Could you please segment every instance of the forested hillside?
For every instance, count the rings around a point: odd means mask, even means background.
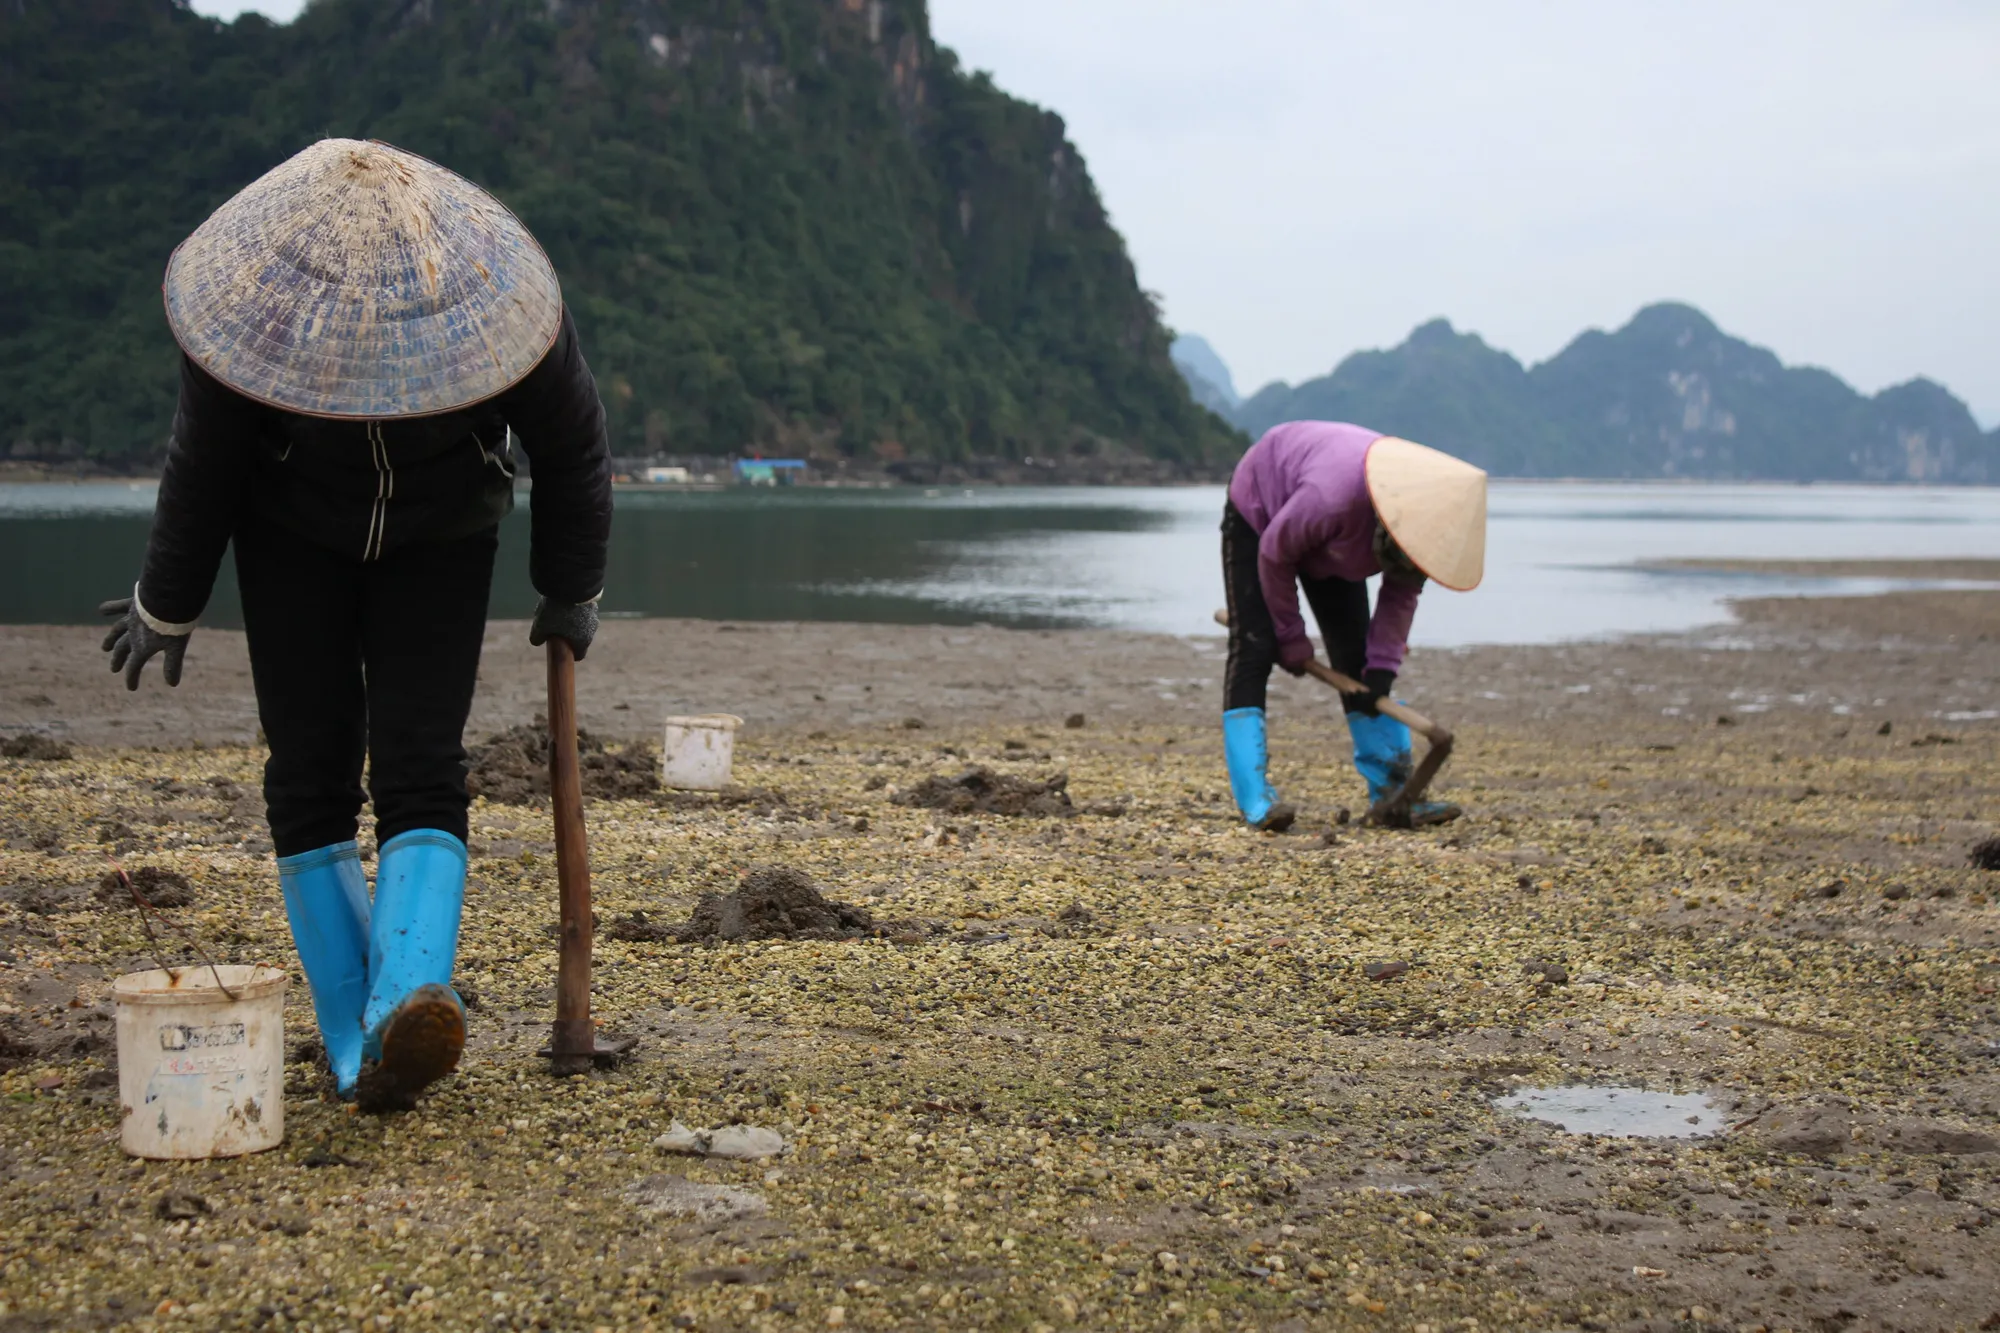
[[[1866,398],[1827,370],[1784,366],[1775,354],[1723,333],[1700,310],[1664,303],[1643,309],[1617,332],[1587,331],[1552,359],[1531,368],[1441,319],[1420,326],[1396,349],[1350,354],[1329,375],[1295,386],[1270,384],[1235,408],[1230,416],[1254,436],[1285,419],[1330,419],[1356,422],[1444,449],[1500,475],[1538,477],[1675,478],[2000,483],[2000,431],[1983,434],[1963,402],[1932,381],[1917,379]]]
[[[157,290],[170,249],[219,202],[307,142],[331,135],[379,138],[439,160],[495,191],[526,220],[556,261],[624,453],[731,453],[750,448],[872,460],[1139,454],[1191,462],[1229,458],[1241,442],[1190,398],[1169,358],[1168,338],[1059,116],[1011,98],[935,44],[920,0],[318,0],[292,25],[202,19],[171,0],[9,0],[0,7],[0,448],[17,457],[156,457],[171,419],[175,361]]]

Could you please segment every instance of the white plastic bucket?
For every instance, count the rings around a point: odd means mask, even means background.
[[[743,723],[739,716],[719,714],[668,717],[665,722],[662,756],[662,781],[669,789],[720,790],[729,784],[732,766],[734,733]]]
[[[132,1156],[159,1159],[197,1159],[240,1155],[277,1147],[283,1138],[284,1047],[282,1014],[286,974],[271,965],[196,965],[168,971],[154,970],[123,975],[114,984],[123,1150]],[[217,986],[217,973],[234,998]]]

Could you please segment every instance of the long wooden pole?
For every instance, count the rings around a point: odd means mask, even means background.
[[[557,1058],[591,1056],[595,1045],[590,1003],[593,935],[589,860],[576,733],[575,659],[569,642],[554,636],[547,643],[551,799],[560,897],[560,943],[556,1014],[550,1052]]]

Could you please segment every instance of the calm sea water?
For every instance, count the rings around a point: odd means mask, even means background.
[[[1209,616],[1222,600],[1218,562],[1221,488],[832,491],[620,492],[605,609],[615,615],[1115,627],[1188,634],[1218,633]],[[2000,490],[1837,487],[1584,485],[1498,482],[1492,486],[1487,582],[1471,595],[1428,589],[1415,624],[1415,642],[1436,645],[1547,641],[1690,627],[1727,619],[1723,598],[1764,594],[1874,592],[1907,585],[1876,579],[1799,579],[1650,570],[1645,563],[1683,557],[1854,558],[2000,557]],[[152,484],[0,485],[0,623],[91,623],[96,602],[130,589],[143,551],[155,491]],[[535,600],[526,578],[526,503],[506,525],[493,614],[526,616]],[[206,623],[238,624],[234,583],[226,564]]]

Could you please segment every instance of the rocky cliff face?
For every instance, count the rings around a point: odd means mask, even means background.
[[[203,20],[172,0],[9,0],[0,15],[0,307],[0,444],[19,454],[145,455],[156,448],[172,416],[173,354],[158,307],[157,282],[170,249],[218,202],[307,141],[328,135],[382,138],[446,163],[496,192],[527,221],[555,259],[604,392],[620,452],[732,452],[750,448],[887,461],[1092,455],[1204,460],[1231,452],[1231,432],[1192,402],[1169,359],[1167,338],[1060,117],[1009,97],[934,43],[921,0],[315,0],[294,25]]]

